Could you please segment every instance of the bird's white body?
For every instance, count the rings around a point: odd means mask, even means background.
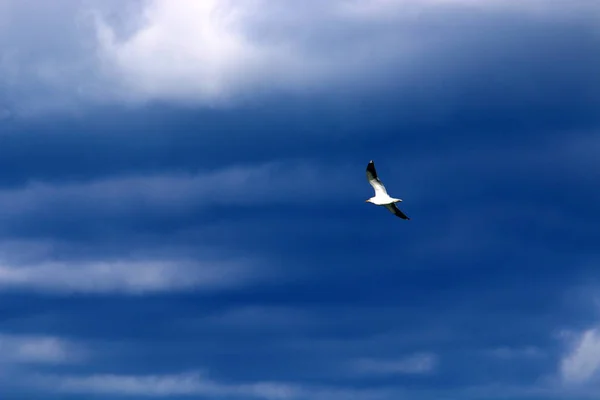
[[[388,194],[385,187],[379,179],[377,175],[373,161],[371,160],[368,165],[366,171],[368,181],[375,191],[375,195],[365,201],[380,206],[384,206],[395,215],[406,220],[410,219],[396,206],[396,203],[402,202],[402,199],[390,197]]]
[[[402,202],[402,199],[393,198],[386,194],[376,194],[376,196],[369,198],[367,201],[373,204],[383,206],[388,204],[392,204],[400,202]]]

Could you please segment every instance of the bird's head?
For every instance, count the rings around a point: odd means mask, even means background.
[[[372,203],[372,198],[368,198],[370,199],[365,200],[366,203]]]

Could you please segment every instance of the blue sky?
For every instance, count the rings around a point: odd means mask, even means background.
[[[347,0],[282,2],[272,0],[140,1],[58,0],[47,2],[0,1],[0,398],[5,399],[174,399],[275,400],[594,399],[600,389],[600,228],[599,152],[600,148],[600,6],[594,1]],[[401,209],[412,219],[406,222],[363,200],[373,195],[364,171],[372,158],[390,194],[404,199]]]

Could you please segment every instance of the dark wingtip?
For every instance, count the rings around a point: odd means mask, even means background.
[[[367,166],[366,169],[367,173],[372,175],[372,179],[373,178],[377,179],[377,175],[374,164],[373,160],[371,160]]]

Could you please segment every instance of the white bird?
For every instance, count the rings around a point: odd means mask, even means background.
[[[403,219],[408,220],[410,219],[396,206],[396,203],[404,201],[401,199],[390,197],[387,193],[386,189],[378,177],[375,168],[374,163],[371,159],[366,169],[366,173],[368,181],[375,191],[375,196],[370,198],[365,201],[380,206],[384,206],[395,215]]]

